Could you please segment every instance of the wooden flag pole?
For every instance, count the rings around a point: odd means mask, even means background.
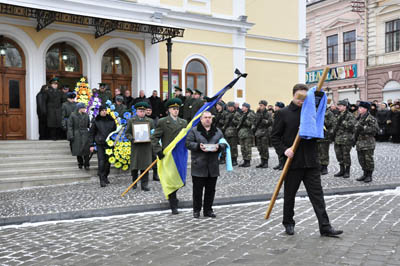
[[[264,218],[267,219],[269,218],[280,190],[292,162],[294,156],[291,158],[287,158],[287,159],[282,172],[279,179],[272,196],[267,210]],[[320,79],[317,87],[317,91],[320,91],[322,87],[327,75],[329,71],[329,67],[326,67]],[[297,135],[291,148],[294,154],[295,154],[298,147],[301,139],[299,135],[299,133],[297,133]]]
[[[156,163],[158,159],[157,159],[153,161],[143,173],[141,173],[141,175],[126,189],[121,195],[122,198],[137,182],[152,168]]]

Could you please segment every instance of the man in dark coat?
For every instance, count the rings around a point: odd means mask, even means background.
[[[130,110],[131,110],[131,108],[133,104],[134,99],[133,98],[131,95],[131,91],[128,89],[127,88],[124,92],[124,103],[127,109]]]
[[[67,95],[70,91],[70,89],[68,85],[66,85],[62,86],[63,97],[62,100],[63,103],[66,102],[68,97],[67,96]]]
[[[146,168],[152,163],[152,147],[150,137],[150,132],[154,127],[153,120],[145,116],[145,110],[151,106],[146,102],[140,102],[136,104],[135,103],[136,115],[129,119],[127,123],[126,136],[131,142],[131,166],[132,183],[138,178],[139,169],[142,174]],[[134,132],[134,125],[144,124],[148,127],[149,131],[147,132],[149,135],[148,141],[144,141],[136,138],[139,132]],[[150,191],[150,188],[148,186],[149,177],[149,173],[148,172],[142,177],[141,182],[141,189],[144,191]],[[136,189],[136,183],[134,187]]]
[[[124,104],[123,103],[124,99],[122,95],[117,95],[115,98],[115,112],[117,112],[119,117],[122,118],[123,118],[123,114],[128,111],[131,111],[129,110],[128,110],[126,105]]]
[[[144,90],[140,90],[139,92],[139,96],[136,98],[134,100],[133,104],[135,104],[141,102],[145,102],[149,104],[150,104],[150,100],[145,96],[145,94]]]
[[[54,78],[50,80],[50,86],[46,92],[45,97],[46,106],[47,114],[47,126],[49,130],[51,140],[56,140],[61,138],[61,109],[62,105],[63,93],[58,87],[58,83],[59,79],[58,78]]]
[[[48,91],[48,86],[44,84],[41,88],[40,92],[37,94],[36,99],[37,109],[37,113],[39,121],[39,140],[44,140],[48,139],[47,124],[47,115],[46,94],[47,89]]]
[[[275,151],[278,156],[278,165],[272,168],[275,170],[283,170],[285,160],[285,156],[283,154],[279,154],[275,148]],[[285,104],[282,102],[276,102],[275,106],[274,107],[274,112],[272,116],[274,122],[275,114],[278,110],[285,108]],[[272,127],[270,127],[271,131],[271,136],[272,134]],[[272,141],[271,139],[271,143],[272,145]]]
[[[153,90],[152,95],[148,99],[152,108],[152,113],[151,117],[153,120],[157,120],[160,118],[160,114],[162,107],[162,103],[160,97],[157,96],[158,94],[157,90]]]
[[[194,218],[199,218],[201,209],[203,205],[203,216],[208,217],[215,218],[216,216],[213,211],[212,207],[215,195],[215,190],[217,179],[220,174],[219,170],[218,157],[219,153],[226,148],[226,144],[219,144],[219,142],[223,137],[222,131],[215,126],[212,122],[212,114],[208,111],[204,111],[200,119],[200,123],[189,132],[186,139],[186,146],[191,152],[191,169],[193,184],[193,214]],[[202,205],[203,189],[204,191],[204,203]],[[208,147],[205,145],[213,145]]]
[[[84,165],[85,170],[89,170],[89,157],[90,151],[89,136],[89,132],[90,122],[88,114],[86,112],[86,107],[84,103],[78,103],[74,112],[72,112],[68,120],[67,133],[67,138],[71,143],[71,148],[72,156],[77,156],[78,166],[81,170]]]
[[[389,125],[390,131],[392,138],[392,142],[395,143],[400,143],[400,104],[399,102],[395,102],[390,109],[387,122]]]
[[[376,118],[378,123],[379,129],[378,133],[376,137],[377,141],[386,141],[388,140],[390,135],[389,134],[387,127],[387,122],[389,114],[389,111],[387,107],[386,103],[381,103],[379,108],[378,109]]]
[[[318,160],[318,152],[316,139],[301,139],[295,155],[291,147],[297,135],[300,123],[301,107],[307,94],[308,87],[304,84],[296,84],[293,89],[293,99],[290,105],[276,112],[271,138],[274,146],[279,154],[284,154],[285,158],[289,157],[294,159],[285,179],[284,186],[283,224],[288,235],[294,235],[294,230],[295,222],[293,218],[296,193],[302,180],[317,217],[321,236],[335,236],[344,232],[333,228],[330,224],[326,210],[320,176],[320,166]]]
[[[190,119],[189,121],[191,121],[194,117],[198,110],[204,105],[204,101],[201,99],[202,93],[202,92],[196,89],[195,89],[193,97],[194,97],[194,99],[192,103],[192,105]]]
[[[178,135],[181,130],[187,126],[187,121],[178,117],[179,113],[179,107],[183,104],[179,98],[172,98],[166,102],[166,106],[168,109],[169,115],[166,117],[160,119],[151,138],[152,143],[154,152],[157,154],[159,160],[162,160],[164,157],[163,151],[174,139]],[[171,193],[168,198],[172,214],[178,214],[178,207],[177,190],[176,192]],[[161,140],[161,146],[159,141]]]
[[[105,105],[108,100],[112,101],[112,95],[110,91],[106,89],[106,83],[99,83],[99,87],[98,96],[100,100],[101,98],[101,104],[104,105]]]
[[[193,103],[195,100],[192,96],[193,96],[193,91],[189,88],[187,88],[186,91],[185,98],[186,98],[184,103],[183,110],[183,119],[185,119],[188,123],[190,122],[192,117],[192,113]]]
[[[99,107],[99,113],[92,123],[89,133],[90,139],[89,138],[90,147],[90,151],[94,152],[96,145],[97,149],[98,165],[98,174],[100,182],[100,186],[103,187],[110,183],[108,179],[108,176],[110,172],[110,164],[108,160],[108,155],[104,152],[107,148],[106,139],[110,133],[116,130],[116,125],[114,120],[111,116],[107,114],[107,107],[105,104]]]

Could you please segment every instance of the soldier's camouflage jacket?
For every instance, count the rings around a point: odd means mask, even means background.
[[[357,119],[357,121],[355,127],[355,134],[354,138],[356,142],[356,147],[357,151],[375,149],[375,137],[374,137],[377,133],[379,129],[378,124],[376,118],[372,116],[368,111],[367,113],[362,116],[360,115]]]
[[[235,124],[237,124],[238,134],[239,139],[254,137],[253,133],[251,129],[255,121],[256,116],[254,112],[255,111],[250,110],[249,109],[247,113],[242,113],[236,112],[236,113],[233,119]]]
[[[338,117],[334,132],[335,136],[335,144],[346,145],[352,145],[353,143],[353,138],[354,128],[356,121],[354,115],[347,110],[341,113]]]
[[[333,140],[334,132],[336,124],[336,118],[334,114],[331,110],[328,109],[325,114],[324,123],[324,138],[322,139],[317,139],[317,142],[329,142]]]
[[[254,125],[252,127],[253,132],[255,132],[255,136],[258,137],[264,136],[268,136],[269,132],[269,128],[272,126],[273,122],[273,120],[271,115],[266,109],[263,111],[258,110],[256,113],[256,116]]]
[[[225,137],[238,137],[237,124],[234,120],[234,117],[236,113],[236,111],[231,112],[227,111],[226,111],[222,113],[221,123],[223,124],[222,128]]]

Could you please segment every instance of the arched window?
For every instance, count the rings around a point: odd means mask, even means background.
[[[107,50],[102,59],[102,82],[107,84],[111,90],[113,94],[116,88],[120,88],[122,92],[125,90],[131,90],[132,74],[131,63],[127,55],[121,50],[117,48],[113,48],[108,50]]]
[[[1,58],[0,62],[0,66],[3,66],[13,68],[24,68],[25,64],[23,55],[21,56],[23,53],[21,49],[15,42],[10,39],[0,36],[0,54]]]
[[[207,95],[207,72],[204,63],[197,59],[193,59],[187,64],[185,74],[186,72],[186,87],[194,89],[197,89],[203,93],[203,95]]]
[[[400,84],[398,81],[392,80],[388,82],[387,82],[383,89],[383,98],[384,102],[387,102],[388,99],[392,99],[392,101],[393,101],[400,98]]]

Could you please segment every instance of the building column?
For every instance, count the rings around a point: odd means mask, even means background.
[[[145,41],[145,88],[139,88],[144,90],[147,97],[151,96],[153,90],[160,92],[160,74],[159,51],[159,44],[151,44],[151,36],[146,36]]]
[[[246,65],[245,58],[245,38],[246,30],[242,29],[237,31],[233,36],[233,72],[237,67],[243,74],[246,70],[245,65]],[[246,79],[242,79],[244,78],[238,80],[234,87],[234,98],[235,102],[237,102],[241,104],[246,101]],[[233,77],[236,77],[235,73]]]

